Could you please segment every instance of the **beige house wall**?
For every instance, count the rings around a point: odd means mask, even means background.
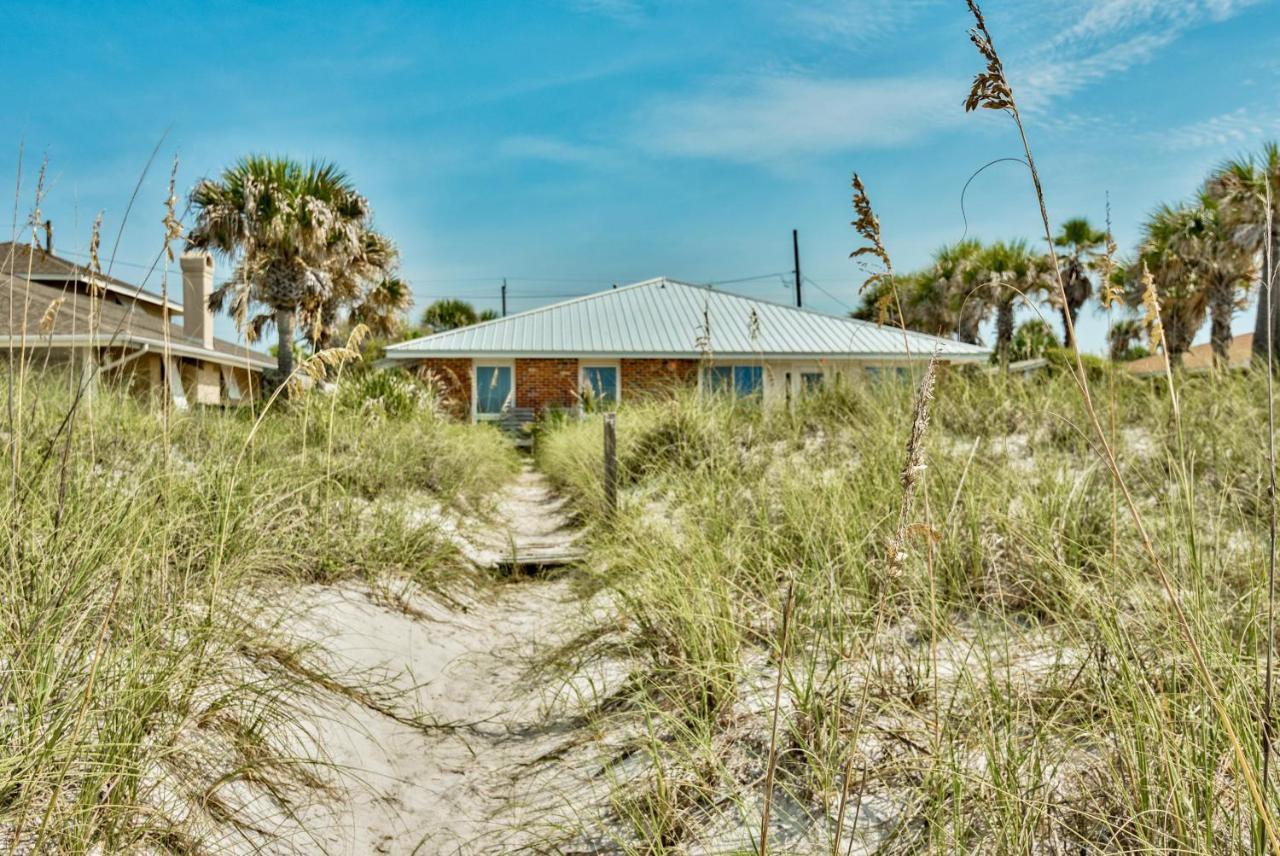
[[[171,356],[178,368],[182,389],[188,405],[235,406],[249,403],[260,391],[259,375],[242,367],[232,366]],[[150,351],[102,372],[99,381],[125,387],[132,394],[157,402],[169,392],[162,353]],[[28,348],[25,359],[26,371],[33,376],[50,367],[81,369],[87,356],[83,348]],[[136,351],[126,348],[112,348],[99,351],[96,358],[101,366],[126,357]],[[0,350],[0,360],[7,359],[7,353]]]
[[[767,406],[784,405],[804,394],[804,375],[809,373],[822,374],[824,383],[833,383],[842,380],[850,382],[892,378],[899,369],[909,369],[912,363],[901,360],[860,360],[804,359],[770,360],[766,359],[748,360],[731,359],[727,360],[712,360],[710,365],[731,366],[749,365],[762,367],[762,387],[763,403]],[[699,375],[699,389],[703,383]]]

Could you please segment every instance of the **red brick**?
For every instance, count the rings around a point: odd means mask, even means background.
[[[578,402],[578,359],[554,358],[515,359],[515,370],[516,406],[540,411],[547,408],[574,408]]]
[[[625,358],[620,361],[621,395],[623,401],[669,394],[682,387],[696,387],[698,362],[692,359],[647,359]]]

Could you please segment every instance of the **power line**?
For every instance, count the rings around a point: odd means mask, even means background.
[[[843,308],[848,311],[853,311],[853,307],[847,304],[843,301],[824,288],[811,278],[806,275],[803,278],[804,281],[811,285],[823,294]]]

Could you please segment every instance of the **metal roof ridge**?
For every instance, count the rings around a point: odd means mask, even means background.
[[[438,332],[386,346],[386,350],[396,350],[440,336],[446,336],[463,330],[474,331],[480,328],[491,327],[525,317],[547,312],[567,306],[659,283],[670,282],[682,285],[690,285],[663,277],[656,277],[571,298],[558,302],[526,310],[507,316]]]
[[[763,298],[750,297],[732,292],[716,289],[713,284],[700,284],[683,282],[666,278],[665,281],[680,285],[696,288],[750,303],[759,303],[799,313],[846,322],[859,327],[867,327],[894,332],[902,332],[912,335],[945,342],[951,345],[957,345],[987,352],[991,349],[916,330],[908,330],[852,317],[848,315],[834,315],[805,307],[782,303]]]

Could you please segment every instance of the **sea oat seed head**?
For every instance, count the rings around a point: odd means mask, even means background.
[[[969,94],[965,102],[965,111],[969,112],[979,108],[994,109],[1011,109],[1014,105],[1013,95],[1004,72],[1002,63],[995,49],[980,9],[975,0],[967,0],[968,6],[975,19],[975,26],[969,30],[970,39],[983,57],[988,61],[986,70],[976,75]]]
[[[863,293],[870,286],[893,273],[892,263],[882,241],[879,221],[874,212],[868,196],[859,176],[855,171],[852,178],[853,195],[852,200],[857,218],[851,223],[856,231],[870,246],[859,247],[850,254],[850,259],[865,255],[872,255],[879,259],[885,270],[872,273],[864,282],[858,292]]]
[[[1154,279],[1144,259],[1142,267],[1141,282],[1143,287],[1142,302],[1145,312],[1144,321],[1148,327],[1151,346],[1153,351],[1161,346],[1163,342],[1163,328],[1160,315],[1158,296]]]
[[[169,182],[169,193],[165,203],[166,211],[165,216],[162,221],[165,229],[165,252],[169,263],[174,263],[175,255],[171,242],[181,238],[183,232],[181,224],[176,215],[177,198],[176,193],[176,175],[180,159],[175,155]]]
[[[66,297],[58,297],[51,301],[44,312],[39,325],[39,330],[41,334],[48,335],[52,333],[58,312],[65,301]]]

